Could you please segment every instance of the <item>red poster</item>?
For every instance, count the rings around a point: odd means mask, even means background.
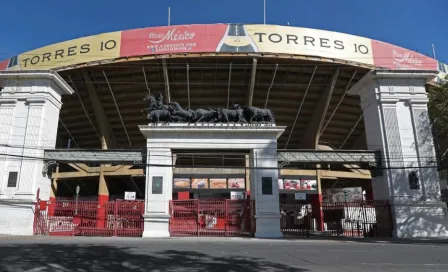
[[[139,29],[133,30],[123,31],[121,39],[121,49],[120,56],[125,57],[145,55],[192,52],[215,52],[220,41],[223,37],[228,26],[224,24],[214,24],[212,25],[188,25],[157,27]]]
[[[379,41],[372,40],[372,45],[374,64],[377,67],[387,68],[397,70],[437,70],[437,61],[429,57],[419,53],[397,46]]]
[[[9,60],[3,60],[5,61],[0,61],[0,71],[6,70]]]

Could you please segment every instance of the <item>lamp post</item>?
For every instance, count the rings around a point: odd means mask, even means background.
[[[77,215],[78,211],[78,198],[80,190],[80,188],[78,184],[76,188],[75,204],[75,215]]]

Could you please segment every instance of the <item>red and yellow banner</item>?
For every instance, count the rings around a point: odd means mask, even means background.
[[[342,60],[366,64],[373,64],[373,60],[371,44],[371,40],[366,38],[335,32],[311,29],[295,27],[268,25],[247,25],[246,28],[250,36],[254,40],[259,52],[268,53],[288,54],[312,56]]]
[[[213,25],[196,25],[174,26],[159,27],[147,28],[123,31],[121,37],[121,47],[120,56],[125,57],[160,54],[181,53],[204,52],[215,52],[216,47],[227,29],[227,25],[223,24],[217,24]]]
[[[328,31],[295,27],[271,25],[210,24],[204,25],[186,25],[153,27],[122,31],[108,33],[76,39],[47,46],[21,54],[10,59],[0,62],[0,70],[48,70],[65,68],[86,63],[99,62],[124,57],[185,53],[213,53],[217,52],[238,53],[266,53],[311,56],[345,62],[350,62],[390,69],[404,69],[437,70],[438,64],[436,60],[418,53],[390,44],[352,35]]]
[[[438,62],[434,59],[424,55],[401,47],[386,43],[380,41],[372,40],[372,45],[374,60],[374,65],[377,67],[386,68],[396,70],[438,70]]]
[[[55,44],[47,46],[21,54],[15,58],[11,58],[8,66],[8,70],[49,70],[88,62],[92,62],[115,58],[119,57],[121,38],[121,32],[114,32],[81,38]]]

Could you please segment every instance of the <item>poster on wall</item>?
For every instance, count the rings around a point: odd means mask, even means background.
[[[351,202],[359,202],[363,200],[363,191],[361,187],[349,187],[347,188],[339,188],[323,189],[322,191],[323,201],[332,203]]]
[[[315,179],[306,179],[302,178],[304,179],[284,179],[283,185],[279,179],[279,190],[290,190],[311,191],[316,191],[317,189],[317,180]],[[280,188],[282,185],[284,187]]]
[[[211,178],[210,181],[210,189],[226,189],[227,187],[227,179],[223,178]]]
[[[208,179],[206,178],[193,178],[192,180],[192,184],[191,188],[194,189],[208,189],[209,187]]]
[[[229,178],[228,181],[228,188],[231,189],[244,189],[245,187],[245,179],[243,178]]]
[[[178,189],[189,189],[190,187],[191,182],[189,178],[174,178],[174,183],[173,188]]]
[[[300,190],[300,180],[298,179],[285,179],[284,182],[284,190]]]
[[[317,180],[309,179],[301,179],[300,182],[301,185],[300,186],[301,190],[317,190]]]

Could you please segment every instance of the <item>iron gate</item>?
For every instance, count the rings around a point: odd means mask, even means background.
[[[34,235],[67,236],[125,236],[127,237],[142,236],[144,223],[143,225],[144,201],[133,201],[117,200],[108,202],[88,201],[58,200],[50,202],[38,200],[35,207],[34,230]]]
[[[170,202],[170,215],[171,215],[169,228],[171,236],[246,236],[250,237],[254,235],[255,231],[255,216],[254,201],[248,200],[189,200],[185,201],[175,200]]]
[[[280,204],[281,214],[281,230],[285,237],[333,236],[356,237],[391,237],[393,228],[390,206],[387,201],[368,201],[366,202],[352,202],[330,203],[324,202],[321,207],[323,216],[323,221],[321,225],[316,217],[320,212],[313,211],[312,205],[308,203],[304,204],[300,203]]]

